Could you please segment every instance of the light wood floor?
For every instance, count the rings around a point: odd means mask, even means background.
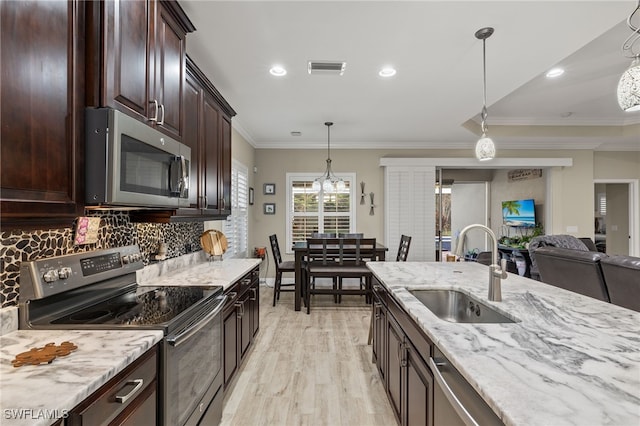
[[[253,348],[234,379],[234,383],[225,396],[225,403],[221,425],[332,425],[366,426],[373,425],[396,426],[396,421],[375,366],[371,361],[371,347],[367,343],[371,306],[364,304],[364,298],[359,296],[344,296],[341,304],[335,305],[331,296],[315,295],[309,316],[305,311],[295,312],[293,308],[293,293],[282,293],[276,307],[272,307],[273,288],[260,286],[260,328]]]

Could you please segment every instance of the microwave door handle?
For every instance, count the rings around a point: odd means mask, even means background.
[[[182,174],[182,185],[181,194],[184,199],[188,196],[189,184],[189,171],[187,167],[187,162],[185,157],[181,155],[181,166]]]
[[[181,164],[180,161],[180,157],[176,156],[171,160],[169,171],[169,189],[171,197],[177,195],[175,194],[180,194],[181,186],[181,172],[179,168]]]

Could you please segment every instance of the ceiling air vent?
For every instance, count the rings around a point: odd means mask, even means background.
[[[313,75],[314,74],[337,75],[343,75],[346,66],[346,62],[328,61],[308,61],[308,73]]]

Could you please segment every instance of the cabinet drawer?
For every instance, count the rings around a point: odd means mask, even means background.
[[[145,412],[155,412],[155,409],[150,409],[150,405],[156,406],[155,396],[157,385],[156,377],[157,369],[157,347],[154,347],[95,392],[70,412],[66,425],[106,425],[127,410],[131,412],[143,406]],[[150,417],[145,420],[149,425],[155,424],[155,418]],[[132,416],[124,414],[119,418]]]

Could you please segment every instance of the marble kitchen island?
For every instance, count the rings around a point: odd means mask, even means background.
[[[447,263],[397,262],[371,262],[368,266],[394,299],[442,352],[506,425],[625,425],[636,426],[640,424],[640,313],[626,309],[512,274],[502,281],[502,302],[487,302],[488,267],[474,262]],[[519,321],[511,324],[472,324],[454,323],[441,320],[411,294],[409,290],[429,288],[456,289],[474,296]],[[428,360],[429,354],[421,354]]]

